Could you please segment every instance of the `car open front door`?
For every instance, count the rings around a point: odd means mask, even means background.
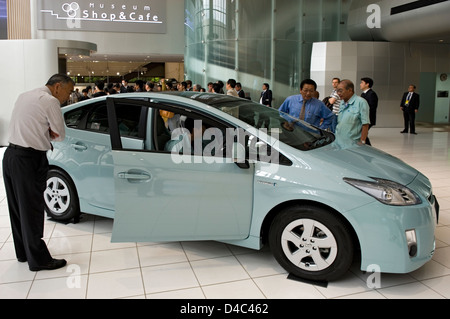
[[[111,134],[113,150],[115,190],[115,213],[112,242],[148,242],[194,240],[240,240],[248,237],[253,203],[253,185],[254,167],[240,168],[232,163],[218,163],[208,164],[200,157],[188,156],[191,161],[181,162],[173,158],[171,153],[148,150],[141,151],[124,149],[121,144],[118,127]],[[110,122],[114,122],[116,102],[111,98],[108,103]],[[149,111],[150,117],[157,117],[159,112]],[[150,109],[153,103],[148,103]],[[154,118],[150,122],[155,123]]]

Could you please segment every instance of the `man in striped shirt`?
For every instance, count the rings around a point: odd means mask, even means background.
[[[339,112],[341,99],[337,93],[337,88],[340,82],[340,79],[338,78],[333,78],[332,83],[333,89],[330,95],[329,102],[332,106],[333,104],[332,111],[335,115],[338,115]]]

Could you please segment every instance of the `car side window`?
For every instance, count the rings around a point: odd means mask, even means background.
[[[109,127],[107,109],[106,104],[101,104],[97,105],[92,108],[89,113],[86,125],[86,129],[89,130],[105,133],[109,133]]]
[[[125,104],[120,104],[118,103],[116,107],[116,114],[121,137],[131,137],[135,138],[139,137],[139,132],[141,116],[141,108],[137,107],[129,107]],[[106,103],[100,103],[91,108],[88,113],[85,129],[88,130],[103,133],[109,133],[110,129]],[[82,116],[83,111],[80,110],[66,116],[66,124],[69,120],[74,123],[81,120],[76,118],[78,115]]]
[[[65,114],[65,122],[67,127],[72,128],[79,128],[79,127],[87,113],[87,109],[85,108],[78,108]]]
[[[118,103],[116,106],[116,114],[121,137],[133,137],[135,138],[139,137],[139,132],[141,121],[142,108],[135,106],[131,107],[125,104]]]
[[[153,124],[155,140],[154,144],[156,145],[155,150],[167,153],[174,153],[186,155],[200,155],[210,157],[223,157],[224,138],[226,133],[226,129],[224,125],[202,115],[191,112],[184,113],[180,112],[171,112],[170,110],[154,108],[153,112],[155,120]]]
[[[147,113],[145,112],[146,108],[140,106],[126,104],[126,102],[122,103],[118,102],[115,109],[118,126],[124,147],[128,149],[135,149],[140,150],[144,148],[143,146],[145,139]],[[110,126],[108,118],[108,114],[106,101],[82,107],[68,112],[64,115],[66,125],[71,128],[105,134],[110,134]]]

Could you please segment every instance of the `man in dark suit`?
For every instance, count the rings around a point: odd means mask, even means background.
[[[120,93],[127,93],[128,91],[128,81],[126,80],[122,80],[122,84],[120,88]]]
[[[263,90],[261,93],[260,103],[266,106],[271,107],[272,105],[272,91],[271,91],[268,83],[264,83],[262,89]]]
[[[405,92],[402,98],[401,102],[400,107],[403,112],[404,118],[404,130],[400,133],[408,133],[408,129],[411,134],[417,135],[415,128],[415,118],[419,108],[420,104],[420,94],[415,93],[416,85],[410,85],[407,92]]]
[[[235,88],[240,98],[245,98],[245,93],[240,82],[237,82]]]
[[[376,119],[378,103],[378,97],[376,93],[372,88],[374,81],[370,78],[366,77],[361,79],[360,88],[363,92],[361,96],[363,98],[368,102],[369,106],[370,118],[370,122],[369,129],[370,131],[370,128],[376,125]],[[370,139],[367,137],[366,141],[366,145],[371,145]]]

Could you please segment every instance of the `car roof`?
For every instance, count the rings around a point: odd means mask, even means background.
[[[175,97],[175,100],[184,100],[186,103],[186,100],[193,100],[216,108],[224,106],[224,104],[233,104],[254,103],[252,101],[236,97],[223,94],[212,93],[206,92],[195,92],[185,91],[181,92],[177,91],[167,91],[163,92],[141,92],[123,93],[103,96],[82,101],[65,107],[65,108],[70,106],[75,105],[79,106],[89,104],[95,101],[99,101],[104,100],[108,98],[143,98],[141,97],[155,98],[164,96],[168,96]],[[178,99],[177,97],[182,98]]]

